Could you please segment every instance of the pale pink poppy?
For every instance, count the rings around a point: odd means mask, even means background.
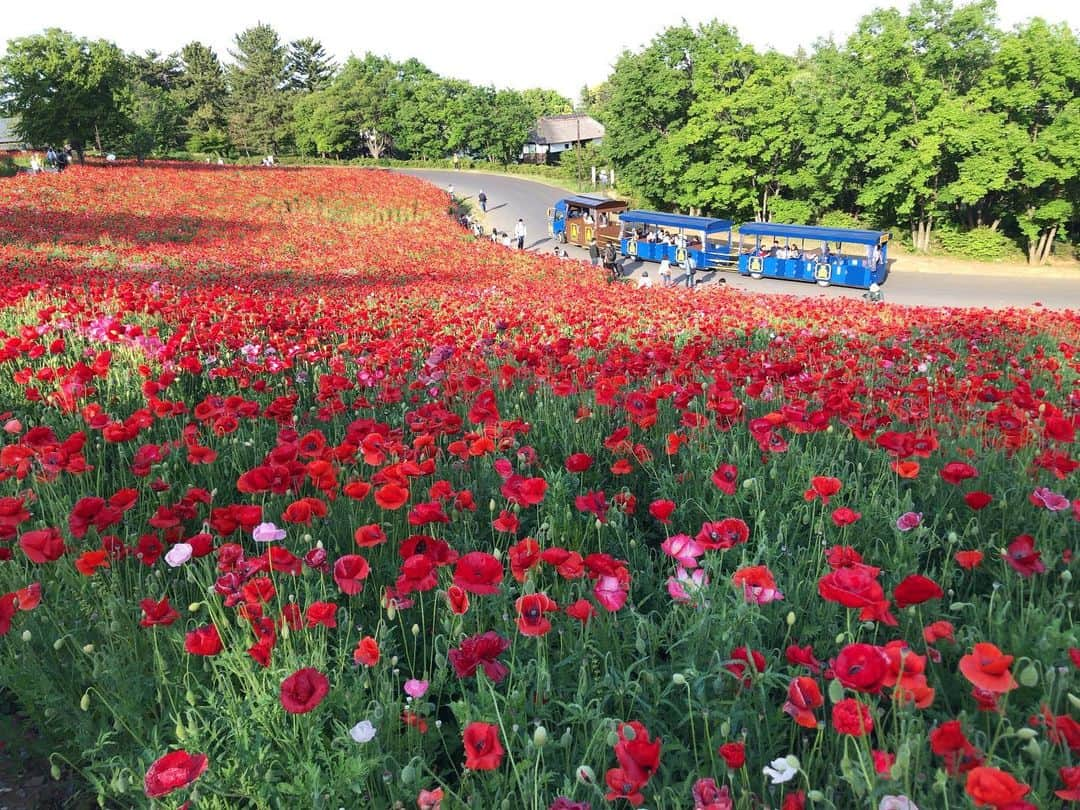
[[[667,538],[661,545],[661,549],[668,555],[676,560],[683,568],[692,569],[698,566],[697,558],[703,554],[705,549],[690,536],[683,534],[679,534]]]
[[[1069,499],[1062,495],[1051,490],[1047,487],[1040,487],[1035,490],[1031,496],[1031,502],[1037,506],[1041,506],[1050,511],[1061,511],[1069,509],[1071,505]]]
[[[676,575],[667,579],[667,589],[673,600],[680,603],[692,603],[696,595],[709,584],[709,579],[703,569],[695,569],[692,574],[682,567],[678,567]]]
[[[611,576],[600,576],[595,584],[593,592],[596,599],[600,605],[610,612],[617,612],[625,603],[628,595],[623,585],[617,577]]]
[[[420,680],[413,678],[406,681],[403,688],[407,695],[415,699],[421,698],[427,691],[429,687],[429,682],[425,680]]]

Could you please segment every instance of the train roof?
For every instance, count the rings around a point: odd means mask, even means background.
[[[750,222],[739,226],[740,235],[761,236],[789,237],[827,242],[850,243],[868,245],[879,245],[889,240],[889,232],[879,231],[776,223]]]
[[[626,203],[622,201],[598,195],[578,195],[565,198],[563,201],[570,204],[592,209],[599,209],[611,207],[625,207]]]
[[[692,230],[707,233],[732,230],[732,222],[727,220],[640,210],[623,211],[619,216],[621,222],[639,223]]]

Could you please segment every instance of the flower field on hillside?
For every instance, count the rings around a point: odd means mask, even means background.
[[[607,283],[596,269],[476,242],[449,218],[446,194],[417,180],[376,171],[239,169],[164,165],[91,167],[0,181],[0,531],[0,682],[55,748],[54,767],[73,769],[102,807],[224,808],[754,808],[1051,808],[1080,800],[1080,640],[1072,581],[1080,519],[1076,437],[1080,422],[1080,313],[915,309],[704,290],[634,290]]]

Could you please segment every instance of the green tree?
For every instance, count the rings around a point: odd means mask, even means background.
[[[229,88],[228,124],[231,139],[244,153],[250,155],[253,151],[273,153],[280,150],[288,138],[288,114],[290,107],[285,91],[287,82],[286,69],[286,50],[274,28],[265,24],[259,24],[236,35],[234,42],[236,49],[229,52],[234,61],[226,74]]]
[[[179,105],[184,121],[187,147],[190,151],[222,154],[229,149],[226,110],[228,101],[224,70],[215,52],[207,46],[197,41],[186,44],[180,52],[181,73],[176,80],[173,95]]]
[[[180,62],[176,56],[163,57],[152,50],[143,55],[129,55],[127,65],[127,80],[119,95],[119,107],[123,117],[123,130],[116,135],[116,148],[120,151],[135,155],[140,162],[151,153],[163,153],[178,147],[184,139],[183,111],[175,95],[176,85],[181,74]]]
[[[120,106],[126,80],[126,61],[122,52],[113,44],[103,40],[90,41],[77,38],[67,32],[54,28],[42,34],[10,40],[6,54],[0,61],[0,107],[4,114],[17,118],[16,130],[23,139],[36,145],[70,143],[82,161],[85,142],[92,141],[101,149],[102,139],[125,132],[125,117]]]
[[[573,105],[571,100],[553,90],[540,88],[530,88],[520,92],[523,103],[527,106],[534,121],[539,118],[549,116],[573,113]]]
[[[289,88],[298,92],[311,93],[328,87],[337,66],[318,40],[309,37],[290,42],[286,68]]]

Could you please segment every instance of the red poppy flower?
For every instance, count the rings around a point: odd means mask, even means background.
[[[746,758],[745,749],[745,745],[740,742],[728,742],[719,747],[718,752],[729,769],[736,770],[744,766]]]
[[[75,566],[79,573],[88,577],[94,575],[99,568],[106,567],[110,567],[107,550],[102,549],[85,552],[76,559]]]
[[[804,498],[807,501],[813,501],[819,497],[824,505],[828,505],[831,497],[839,492],[842,486],[842,482],[838,478],[823,476],[814,476],[811,480],[811,488],[805,491]]]
[[[896,621],[889,611],[889,603],[884,597],[883,588],[876,579],[876,569],[858,564],[839,568],[821,577],[818,583],[818,592],[821,597],[849,608],[861,608],[860,619],[881,621],[895,626]]]
[[[1013,656],[1003,654],[1000,649],[991,643],[981,642],[974,645],[973,652],[960,658],[959,670],[969,681],[977,687],[996,694],[1010,691],[1018,686],[1009,669],[1013,660]]]
[[[185,649],[189,654],[207,657],[215,656],[222,651],[223,647],[216,625],[211,624],[202,626],[185,634]]]
[[[572,618],[584,624],[591,618],[597,615],[597,610],[588,600],[581,598],[572,603],[565,608],[565,613]]]
[[[475,551],[464,555],[456,562],[453,582],[466,591],[478,595],[489,595],[498,593],[504,573],[501,563],[492,555],[485,552]]]
[[[302,714],[310,712],[318,706],[329,692],[329,682],[325,675],[315,668],[307,667],[297,671],[283,680],[280,690],[280,701],[285,711],[291,714]]]
[[[478,667],[482,667],[486,676],[495,683],[501,682],[509,673],[509,668],[496,658],[511,646],[509,641],[493,631],[487,632],[464,639],[458,648],[449,649],[448,658],[459,678],[473,677]]]
[[[754,673],[764,673],[767,661],[761,652],[743,647],[737,647],[732,652],[730,656],[733,662],[725,665],[725,669],[732,673],[736,678],[740,680],[743,686],[748,686],[752,685]]]
[[[1067,801],[1080,802],[1080,766],[1073,767],[1063,767],[1059,769],[1059,776],[1063,784],[1063,788],[1055,791],[1055,795]]]
[[[959,566],[965,569],[970,570],[980,565],[984,557],[983,552],[978,550],[963,550],[955,553],[954,558]]]
[[[609,790],[605,795],[605,799],[610,802],[620,799],[624,799],[632,806],[637,807],[644,803],[644,795],[640,792],[647,782],[636,779],[621,768],[612,768],[605,773],[605,781],[608,786]]]
[[[785,655],[787,662],[793,665],[807,667],[812,673],[816,674],[820,673],[823,664],[814,656],[812,645],[808,645],[801,647],[793,643],[786,648]]]
[[[706,549],[728,550],[739,544],[747,542],[749,535],[749,528],[745,522],[738,518],[725,518],[720,521],[704,523],[695,538],[698,543]]]
[[[36,582],[14,592],[16,607],[21,611],[30,611],[38,607],[41,601],[41,584]]]
[[[520,524],[519,520],[513,512],[506,510],[502,510],[497,518],[492,521],[492,525],[495,530],[502,533],[516,534]]]
[[[771,572],[767,566],[749,566],[737,570],[732,577],[733,586],[742,590],[744,598],[750,604],[764,605],[776,601],[781,600],[785,597],[777,588],[775,580]]]
[[[565,462],[565,468],[572,473],[581,473],[587,471],[591,466],[593,462],[592,457],[584,453],[575,453],[568,457]]]
[[[381,508],[390,511],[399,509],[405,505],[408,500],[410,494],[408,489],[397,484],[393,483],[388,483],[378,489],[375,494],[375,502]]]
[[[1021,534],[1008,546],[1004,560],[1023,577],[1027,578],[1046,571],[1045,565],[1041,560],[1041,552],[1034,550],[1034,539],[1031,535]]]
[[[968,507],[977,511],[982,509],[989,505],[993,500],[992,496],[987,493],[980,491],[975,491],[964,494],[964,500]]]
[[[676,505],[673,501],[665,499],[660,499],[652,502],[649,507],[650,514],[661,523],[665,525],[669,524],[671,515],[674,512]]]
[[[517,582],[524,582],[527,572],[540,563],[540,553],[539,546],[535,539],[527,537],[508,548],[508,556],[512,575]]]
[[[738,481],[738,469],[735,465],[729,464],[722,464],[715,470],[710,479],[715,486],[722,492],[730,496],[735,494]]]
[[[661,750],[661,739],[651,740],[649,731],[640,721],[632,721],[628,723],[620,723],[617,729],[618,740],[613,748],[621,769],[637,782],[646,783],[658,770]]]
[[[940,586],[929,578],[919,575],[909,575],[895,588],[893,594],[895,602],[898,608],[904,608],[913,605],[921,604],[932,599],[939,599],[943,597],[944,593]]]
[[[848,507],[840,507],[833,511],[831,515],[831,519],[835,526],[842,527],[853,524],[861,518],[862,514]]]
[[[12,619],[17,610],[16,604],[16,597],[14,593],[8,593],[0,596],[0,638],[6,635],[10,632]]]
[[[171,625],[180,615],[170,604],[167,596],[158,601],[147,599],[141,600],[140,605],[144,615],[139,625],[143,627],[149,627],[157,625],[166,626]]]
[[[66,551],[63,539],[59,531],[53,527],[23,533],[19,539],[19,546],[31,562],[41,564],[58,560]]]
[[[337,605],[333,603],[318,601],[310,603],[305,612],[305,623],[307,628],[312,628],[320,625],[330,629],[337,628],[336,617]]]
[[[909,479],[913,479],[917,477],[920,470],[920,463],[911,459],[906,461],[893,461],[890,466],[897,474],[900,478]]]
[[[519,597],[514,604],[518,614],[517,625],[520,632],[526,636],[543,636],[551,630],[551,623],[544,614],[558,610],[557,604],[544,593],[534,593]]]
[[[447,602],[452,612],[456,615],[464,615],[468,610],[470,605],[468,593],[458,585],[451,585],[447,590]]]
[[[792,716],[798,725],[808,728],[817,728],[817,719],[813,711],[822,706],[824,701],[817,683],[813,678],[799,676],[792,680],[788,689],[788,697],[783,707],[784,712]]]
[[[190,754],[184,750],[177,750],[162,756],[151,765],[144,778],[144,791],[147,798],[159,798],[167,795],[194,782],[208,769],[208,757],[203,754]]]
[[[982,755],[969,741],[964,734],[959,721],[953,720],[942,724],[929,733],[929,740],[933,753],[944,758],[947,772],[951,774],[964,773],[981,764],[982,760]]]
[[[940,640],[945,640],[955,642],[953,625],[949,621],[940,620],[927,625],[923,630],[923,638],[929,644],[933,644]]]
[[[352,657],[356,663],[369,667],[373,667],[380,661],[380,651],[376,640],[370,636],[365,636],[360,639]]]
[[[465,729],[463,733],[463,739],[466,755],[465,767],[474,770],[496,770],[500,765],[504,754],[504,750],[499,739],[498,727],[493,724],[482,722],[472,722]]]
[[[370,567],[365,558],[359,555],[348,554],[337,559],[333,567],[333,577],[340,590],[348,595],[354,595],[359,593],[363,590],[364,580],[370,575]]]
[[[1010,774],[995,768],[979,766],[969,770],[965,790],[978,807],[992,807],[999,810],[1019,801],[1030,791],[1029,787],[1019,782]]]
[[[832,720],[833,726],[838,733],[857,737],[867,735],[873,728],[873,720],[869,708],[855,699],[847,698],[835,704],[832,710]]]
[[[958,485],[965,480],[977,477],[978,473],[976,468],[964,462],[956,461],[950,461],[944,465],[940,472],[940,477],[949,484]]]
[[[842,685],[853,690],[869,694],[876,694],[883,688],[889,667],[888,657],[880,647],[863,643],[855,643],[845,646],[839,653],[832,667],[835,675]]]

